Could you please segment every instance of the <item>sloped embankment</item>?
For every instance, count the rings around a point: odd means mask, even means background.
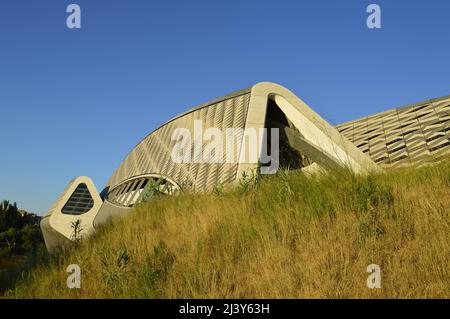
[[[450,163],[446,162],[432,167],[396,170],[385,174],[357,178],[344,172],[307,179],[302,174],[281,172],[275,176],[264,177],[256,183],[251,180],[244,181],[234,190],[224,191],[219,188],[209,195],[188,193],[168,198],[161,198],[140,206],[127,216],[116,220],[79,246],[37,268],[24,278],[7,296],[21,298],[176,298],[250,298],[259,297],[282,298],[325,298],[372,297],[407,298],[450,297]],[[79,264],[82,271],[81,289],[68,289],[66,267],[70,264]],[[381,268],[381,289],[368,289],[366,285],[368,274],[365,270],[369,264],[378,264]]]

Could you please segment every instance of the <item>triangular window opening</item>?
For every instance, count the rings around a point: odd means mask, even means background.
[[[63,214],[74,215],[81,215],[91,210],[94,204],[94,201],[90,193],[86,184],[84,183],[80,183],[70,197],[66,204],[64,206],[61,211]]]

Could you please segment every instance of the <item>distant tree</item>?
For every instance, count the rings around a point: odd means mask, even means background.
[[[9,201],[3,200],[0,206],[0,213],[2,217],[1,216],[0,223],[0,232],[5,230],[11,227],[20,228],[23,226],[23,221],[21,218],[21,216],[18,211],[17,205],[16,203],[12,204],[11,205]]]
[[[6,253],[24,253],[40,245],[42,245],[43,241],[42,235],[38,223],[38,219],[34,214],[20,213],[16,203],[11,204],[9,201],[5,200],[0,203],[0,248],[3,256]]]

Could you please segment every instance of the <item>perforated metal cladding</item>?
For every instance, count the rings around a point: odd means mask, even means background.
[[[377,163],[381,166],[388,167],[415,165],[428,161],[434,160],[450,154],[450,96],[413,105],[390,110],[336,126],[338,130],[361,150],[369,155]]]
[[[208,189],[219,183],[229,183],[236,179],[238,164],[234,163],[175,163],[170,156],[176,141],[171,140],[174,129],[179,128],[187,128],[194,137],[194,120],[202,120],[203,130],[210,128],[219,128],[223,133],[228,128],[245,128],[245,124],[249,105],[250,92],[242,94],[196,109],[169,122],[152,133],[137,145],[127,156],[112,176],[107,185],[111,190],[118,184],[134,176],[155,173],[169,178],[181,185],[190,181],[196,189]],[[238,155],[243,136],[238,133],[235,137],[233,152]],[[194,154],[193,144],[190,153]],[[204,141],[203,146],[209,142]]]

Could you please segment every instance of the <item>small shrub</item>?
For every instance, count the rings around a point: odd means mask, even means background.
[[[72,241],[76,244],[80,244],[82,240],[82,236],[81,234],[84,229],[82,225],[82,223],[80,219],[74,220],[76,221],[71,222],[71,226],[72,232],[71,237]]]
[[[224,187],[223,184],[219,183],[220,184],[215,185],[213,189],[213,195],[217,197],[223,197],[225,193],[224,191]]]
[[[103,253],[101,257],[101,262],[103,269],[103,273],[102,277],[107,286],[111,286],[115,289],[117,287],[119,282],[128,271],[128,266],[131,260],[131,257],[128,252],[126,248],[117,251],[115,259],[111,260],[107,254]]]
[[[289,169],[281,169],[277,171],[277,176],[281,185],[279,187],[278,194],[280,198],[281,199],[286,198],[290,198],[294,193],[294,192],[291,185],[291,180],[289,174],[290,173]]]
[[[143,194],[141,200],[142,203],[148,202],[162,195],[163,193],[162,189],[164,186],[163,181],[164,180],[160,178],[158,179],[154,179],[150,178],[144,190],[143,189]]]
[[[392,206],[394,198],[392,192],[392,187],[384,183],[380,180],[376,180],[374,176],[370,175],[366,177],[354,177],[352,181],[352,199],[349,204],[353,205],[357,212],[366,212],[373,208],[374,209],[382,209],[384,210]]]
[[[175,259],[175,255],[169,250],[164,241],[160,241],[157,245],[153,247],[153,251],[146,259],[146,263],[141,272],[139,278],[143,285],[142,289],[147,296],[145,297],[151,297],[153,298],[160,297],[161,291],[161,286],[164,281],[166,281],[170,270],[171,269]]]
[[[239,185],[240,189],[242,192],[246,192],[251,189],[255,188],[257,185],[257,177],[256,173],[252,170],[248,171],[243,172],[241,177],[239,180]]]

